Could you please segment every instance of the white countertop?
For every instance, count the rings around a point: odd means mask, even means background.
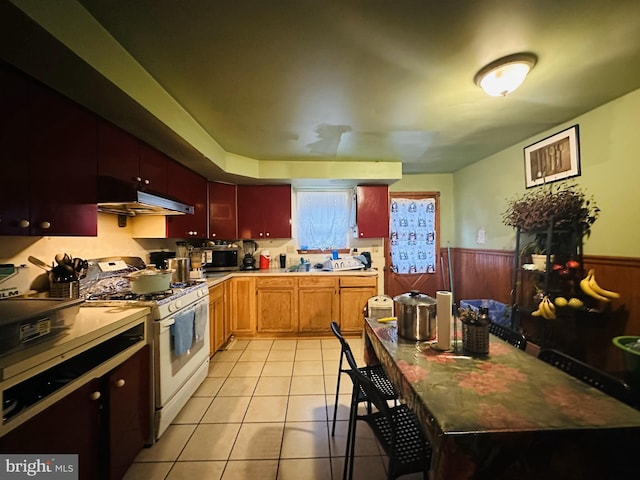
[[[312,268],[310,271],[289,271],[285,268],[276,268],[274,269],[268,269],[244,271],[239,271],[212,273],[208,274],[205,279],[209,287],[213,286],[233,277],[238,277],[277,276],[307,276],[311,275],[316,276],[320,275],[327,276],[358,276],[377,277],[379,272],[374,269],[368,269],[331,271]]]

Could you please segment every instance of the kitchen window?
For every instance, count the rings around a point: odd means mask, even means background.
[[[299,248],[303,250],[317,250],[340,249],[348,248],[348,240],[353,220],[353,190],[315,191],[298,190],[296,194],[297,214],[297,237]]]

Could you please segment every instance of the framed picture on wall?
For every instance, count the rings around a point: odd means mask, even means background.
[[[579,128],[577,124],[528,146],[524,148],[525,168],[525,178],[526,188],[532,187],[559,180],[580,175]]]

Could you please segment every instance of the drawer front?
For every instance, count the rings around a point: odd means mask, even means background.
[[[327,287],[333,287],[337,286],[337,277],[313,276],[306,277],[298,277],[298,284],[299,288]]]
[[[350,276],[340,277],[340,287],[375,287],[377,284],[377,278],[373,276],[368,277]]]
[[[256,278],[256,289],[265,288],[275,288],[273,287],[282,288],[294,288],[295,284],[295,279],[292,277],[268,277]]]
[[[219,284],[209,288],[209,293],[210,299],[214,299],[219,298],[224,296],[224,286],[223,284]]]

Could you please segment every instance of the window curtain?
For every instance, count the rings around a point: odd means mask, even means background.
[[[436,273],[436,247],[435,242],[436,238],[435,221],[435,199],[431,198],[423,199],[409,199],[397,198],[392,200],[390,216],[390,237],[392,269],[395,273],[403,274],[420,273]]]
[[[297,225],[299,245],[301,249],[323,249],[346,248],[349,228],[349,215],[351,208],[351,197],[348,191],[298,191],[296,196],[297,204]]]

